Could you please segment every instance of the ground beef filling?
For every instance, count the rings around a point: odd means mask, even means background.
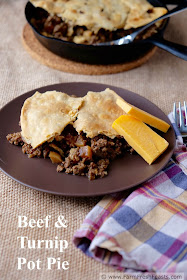
[[[51,15],[47,12],[41,9],[38,9],[38,12],[35,17],[31,19],[31,22],[38,31],[40,33],[46,36],[52,37],[60,39],[67,41],[78,43],[89,44],[94,44],[116,40],[134,32],[135,29],[124,30],[123,28],[112,31],[106,30],[102,28],[99,30],[97,34],[88,30],[85,26],[72,26],[64,21],[56,15]],[[148,29],[138,36],[137,36],[136,40],[144,39],[152,35],[158,31],[156,25],[154,25]],[[151,9],[150,12],[151,14]]]
[[[57,136],[51,143],[45,143],[38,147],[33,150],[32,146],[24,142],[21,136],[20,132],[7,135],[7,139],[11,144],[18,145],[22,146],[22,152],[28,155],[29,158],[36,157],[50,158],[52,162],[57,165],[57,172],[64,172],[68,174],[72,174],[76,175],[87,176],[89,180],[93,180],[97,178],[101,178],[107,175],[109,165],[111,161],[118,157],[123,156],[126,152],[133,153],[134,151],[127,143],[122,137],[118,137],[111,139],[104,135],[99,135],[91,139],[86,137],[83,133],[79,135],[74,128],[69,124],[64,130],[61,135]]]

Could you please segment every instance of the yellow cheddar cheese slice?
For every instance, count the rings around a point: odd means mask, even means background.
[[[167,148],[169,144],[167,141],[155,132],[149,127],[141,121],[131,116],[127,115],[122,115],[117,119],[113,122],[112,126],[119,134],[120,135],[124,137],[127,142],[138,154],[142,156],[145,161],[149,164],[153,163]]]
[[[120,107],[128,114],[144,122],[157,129],[166,133],[168,130],[170,126],[169,124],[162,120],[140,109],[128,103],[125,100],[119,99],[118,98],[116,102],[119,107]]]

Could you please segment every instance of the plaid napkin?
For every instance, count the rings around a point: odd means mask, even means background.
[[[130,193],[126,191],[111,195],[105,196],[91,211],[86,217],[80,228],[74,235],[74,244],[88,256],[126,272],[187,272],[187,172],[187,150],[183,143],[182,138],[175,124],[171,113],[169,117],[173,125],[176,132],[176,148],[172,158],[164,169],[158,174],[151,179],[140,185],[138,189]]]

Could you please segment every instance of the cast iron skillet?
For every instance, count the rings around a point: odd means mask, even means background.
[[[166,19],[158,31],[157,34],[143,40],[139,40],[125,45],[117,46],[113,45],[106,46],[92,45],[78,44],[61,40],[60,39],[47,37],[40,34],[31,23],[31,18],[35,17],[37,9],[41,8],[35,8],[29,1],[25,8],[25,15],[28,22],[32,28],[36,37],[42,45],[54,53],[58,55],[69,59],[74,61],[92,64],[109,64],[125,62],[135,60],[139,58],[144,55],[152,49],[155,45],[166,50],[167,51],[182,58],[187,60],[187,47],[174,43],[167,41],[163,38],[163,34],[168,23],[168,19]],[[154,6],[158,6],[168,8],[158,0],[148,0]]]

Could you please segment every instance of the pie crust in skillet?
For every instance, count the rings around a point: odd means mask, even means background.
[[[166,8],[160,7],[153,7],[148,1],[144,0],[70,0],[72,1],[64,0],[29,0],[36,7],[44,9],[38,13],[38,17],[32,19],[32,23],[40,33],[46,36],[53,37],[80,44],[91,44],[115,40],[133,32],[137,28],[146,24],[168,12]],[[153,34],[162,23],[158,22],[145,33],[140,36],[149,36]]]

